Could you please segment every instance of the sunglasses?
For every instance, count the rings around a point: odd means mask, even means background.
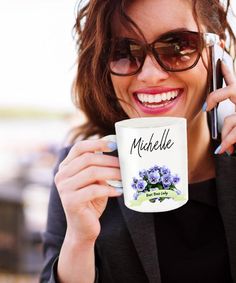
[[[177,32],[169,32],[164,34],[153,42],[149,44],[128,38],[116,38],[111,40],[110,51],[108,65],[110,73],[119,76],[128,76],[136,74],[142,69],[147,54],[151,54],[162,68],[166,71],[173,72],[178,72],[188,70],[194,67],[198,62],[204,47],[209,47],[220,42],[219,36],[212,33],[203,33],[191,31],[179,31]]]

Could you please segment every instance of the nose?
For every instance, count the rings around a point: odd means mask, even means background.
[[[156,84],[169,78],[169,73],[166,71],[162,69],[162,68],[155,59],[151,56],[147,54],[144,63],[140,72],[138,73],[137,78],[138,80],[152,85],[156,85]]]

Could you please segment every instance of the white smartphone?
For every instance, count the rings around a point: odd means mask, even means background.
[[[211,49],[212,74],[212,78],[211,83],[210,92],[214,91],[217,89],[224,87],[226,85],[222,74],[221,67],[221,60],[224,60],[229,67],[233,70],[233,61],[231,56],[223,49],[218,45],[216,43]],[[212,139],[217,139],[218,137],[219,132],[221,132],[222,124],[223,126],[224,117],[231,114],[235,111],[235,105],[228,99],[215,107],[210,111],[210,115],[211,133]]]

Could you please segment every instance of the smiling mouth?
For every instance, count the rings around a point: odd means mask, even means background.
[[[139,102],[144,106],[150,108],[159,108],[164,107],[175,100],[181,93],[180,89],[177,90],[176,90],[160,93],[156,94],[152,94],[140,93],[136,94],[136,96]]]

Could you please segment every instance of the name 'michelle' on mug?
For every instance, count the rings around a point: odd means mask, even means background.
[[[141,212],[161,212],[175,209],[185,204],[188,200],[188,177],[187,154],[187,140],[186,119],[175,117],[148,117],[144,118],[137,118],[120,121],[115,124],[116,136],[121,173],[125,205],[129,208]]]

